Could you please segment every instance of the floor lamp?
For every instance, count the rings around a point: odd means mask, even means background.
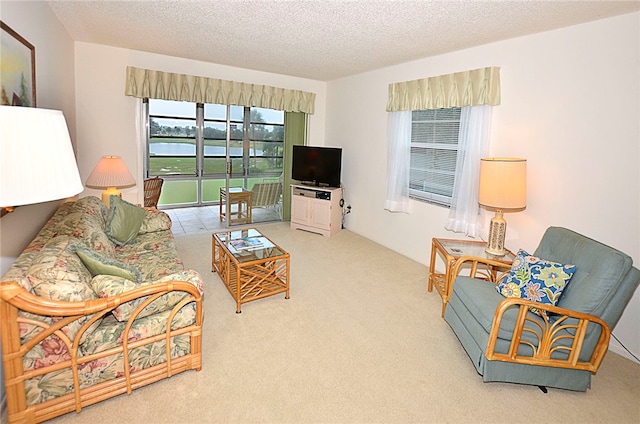
[[[504,256],[506,252],[504,245],[506,233],[506,221],[503,216],[503,212],[514,212],[522,210],[526,207],[526,159],[518,158],[481,158],[479,185],[479,204],[488,208],[495,210],[495,216],[491,219],[489,235],[487,243],[486,252],[496,256]]]

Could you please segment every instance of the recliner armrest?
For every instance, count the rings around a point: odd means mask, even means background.
[[[607,350],[610,337],[610,328],[603,320],[595,316],[550,305],[519,298],[505,298],[498,306],[495,312],[492,327],[485,352],[487,359],[515,363],[584,370],[596,373]],[[496,343],[504,313],[511,308],[520,308],[508,354],[496,352]],[[587,328],[590,324],[600,326],[601,330],[598,340],[588,361],[581,361],[580,358],[587,333]],[[541,314],[542,320],[534,320],[528,317],[530,306],[547,313]],[[533,356],[518,354],[518,349],[521,344],[529,346],[533,351]],[[568,352],[568,359],[559,359],[551,357],[554,352],[562,349]],[[523,332],[533,333],[538,340],[537,346],[523,338]],[[549,319],[549,314],[554,314],[553,319]]]

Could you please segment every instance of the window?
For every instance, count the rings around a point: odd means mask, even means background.
[[[263,108],[149,99],[147,110],[149,134],[147,148],[146,173],[148,177],[159,176],[164,178],[162,205],[184,204],[188,205],[214,202],[218,200],[218,188],[225,184],[226,172],[227,137],[229,138],[230,176],[233,185],[251,189],[254,183],[267,178],[279,178],[284,171],[284,111]]]
[[[147,176],[188,175],[195,176],[197,167],[196,158],[196,104],[188,102],[176,102],[160,100],[149,100],[149,132]]]
[[[443,205],[450,206],[455,179],[457,161],[461,108],[446,108],[448,109],[425,110],[412,111],[409,197]]]

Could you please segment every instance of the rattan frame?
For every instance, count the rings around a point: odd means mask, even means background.
[[[142,287],[113,297],[77,302],[67,302],[44,299],[28,292],[15,281],[0,283],[0,323],[2,342],[2,353],[9,423],[38,423],[73,411],[80,412],[83,407],[123,394],[181,372],[193,369],[198,371],[202,368],[201,345],[203,315],[201,294],[193,284],[183,281],[173,281]],[[78,353],[81,338],[94,322],[120,305],[135,299],[149,296],[132,313],[124,329],[125,335],[140,312],[153,301],[161,296],[174,291],[186,292],[185,298],[173,308],[167,320],[165,333],[129,343],[126,336],[121,344],[108,350],[83,356]],[[124,365],[128,363],[128,353],[132,349],[162,340],[167,340],[166,362],[141,370],[130,372],[128,365],[124,367],[123,376],[89,387],[78,388],[78,365],[106,356],[122,353]],[[27,405],[24,381],[35,376],[70,367],[74,377],[74,392],[35,405]],[[22,358],[33,346],[55,333],[66,345],[72,359],[34,370],[24,370]],[[171,329],[170,323],[181,308],[191,302],[195,303],[196,310],[195,323],[179,329]],[[189,334],[191,350],[188,355],[172,358],[170,354],[170,339],[181,334]],[[44,328],[36,338],[21,344],[19,323],[32,323]],[[71,341],[60,329],[66,325],[88,315],[94,316],[85,323]],[[20,310],[35,314],[63,318],[51,325],[19,315]]]
[[[488,360],[492,360],[522,364],[590,371],[596,373],[608,349],[610,337],[610,329],[606,322],[596,316],[559,307],[535,302],[519,298],[505,298],[496,308],[485,354]],[[507,310],[514,307],[519,308],[517,323],[512,338],[508,354],[496,352],[496,346],[502,318]],[[469,256],[459,258],[453,269],[453,285],[456,277],[464,270],[470,269],[470,276],[475,277],[477,273],[482,273],[483,266],[491,266],[497,269],[510,270],[510,265],[492,260]],[[588,361],[579,361],[588,325],[598,325],[601,329],[599,338]],[[555,314],[556,318],[552,322],[548,319],[547,314],[541,313],[543,324],[526,317],[530,307],[534,307],[542,311]],[[520,344],[532,347],[533,355],[529,356],[517,354]],[[566,350],[568,354],[568,359],[559,359],[551,358],[552,353],[560,349]],[[538,344],[534,345],[522,337],[524,332],[534,333],[538,340]],[[575,334],[569,339],[564,332],[562,336],[557,335],[561,329],[569,329]],[[560,338],[571,341],[569,346],[557,344]],[[532,330],[532,325],[525,327],[527,322],[535,326],[538,330]],[[500,279],[494,282],[499,284]],[[507,275],[505,271],[503,278]]]
[[[157,208],[158,202],[160,197],[163,184],[164,180],[158,176],[153,178],[148,178],[143,181],[144,195],[144,207],[150,207]]]

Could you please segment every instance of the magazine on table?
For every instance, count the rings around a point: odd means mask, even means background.
[[[248,250],[260,248],[264,246],[263,240],[259,237],[247,237],[242,239],[231,240],[229,243],[232,247],[239,251],[244,250]]]

